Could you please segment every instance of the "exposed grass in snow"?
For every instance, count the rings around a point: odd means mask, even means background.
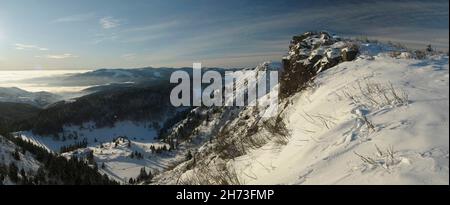
[[[406,91],[399,89],[394,87],[392,83],[374,83],[370,81],[366,80],[363,82],[357,80],[357,85],[352,88],[347,89],[342,91],[344,96],[349,98],[356,104],[362,105],[375,108],[382,108],[386,106],[396,106],[407,105],[409,102],[409,96]]]
[[[135,178],[143,166],[155,175],[153,184],[225,184],[229,185],[246,184],[448,184],[449,174],[449,114],[449,75],[448,56],[435,56],[419,60],[403,56],[401,51],[399,55],[391,56],[397,47],[368,42],[360,45],[362,55],[354,61],[342,63],[319,74],[307,88],[282,102],[280,114],[275,118],[262,119],[261,112],[251,108],[227,108],[214,111],[197,108],[199,118],[205,118],[189,124],[194,119],[186,119],[174,126],[174,130],[184,134],[183,140],[176,151],[155,154],[151,147],[167,146],[169,143],[155,140],[155,131],[143,125],[126,122],[111,129],[80,129],[72,127],[69,132],[77,131],[80,135],[79,141],[84,137],[88,138],[88,146],[76,152],[92,150],[100,171],[115,179],[126,183],[130,177]],[[57,152],[61,146],[74,144],[74,139],[56,141],[50,138],[41,138],[25,132],[21,136]],[[127,136],[129,141],[112,142],[117,136]],[[192,157],[186,158],[187,151],[192,151]],[[70,152],[63,154],[68,157],[76,153]],[[143,157],[132,157],[136,152]],[[171,139],[180,139],[172,133]],[[193,128],[187,133],[186,127]]]
[[[281,145],[285,145],[288,143],[290,135],[290,131],[287,127],[286,123],[285,122],[281,116],[277,116],[268,120],[263,123],[263,127],[268,130],[269,133],[271,133],[271,137],[276,144]]]
[[[224,164],[220,164],[213,166],[203,165],[195,166],[198,168],[191,170],[187,177],[181,179],[178,184],[185,185],[241,185],[241,181],[240,181],[237,173],[233,167],[229,167]]]
[[[364,166],[366,167],[368,166],[372,168],[376,168],[381,167],[387,171],[389,174],[390,172],[390,168],[400,163],[402,160],[396,156],[396,151],[395,151],[393,146],[389,146],[385,151],[382,151],[376,144],[375,146],[376,150],[376,154],[374,157],[361,155],[356,152],[354,152],[362,161]]]
[[[449,146],[449,126],[448,103],[449,77],[448,56],[435,56],[422,59],[391,57],[387,54],[396,48],[386,48],[381,44],[368,44],[361,47],[364,54],[355,61],[342,63],[318,75],[312,87],[292,97],[286,109],[286,126],[291,132],[288,144],[272,150],[273,142],[262,147],[250,151],[246,154],[231,161],[241,180],[248,184],[448,184],[449,174]]]

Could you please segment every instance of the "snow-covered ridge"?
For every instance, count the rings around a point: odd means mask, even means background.
[[[252,107],[199,107],[192,110],[187,117],[174,125],[163,139],[155,139],[157,129],[149,126],[150,122],[118,122],[114,127],[97,129],[88,124],[78,127],[64,127],[68,134],[77,132],[81,141],[83,137],[88,138],[87,147],[64,153],[67,158],[92,152],[101,172],[123,183],[128,183],[130,178],[136,178],[142,167],[156,175],[152,180],[140,183],[163,184],[448,184],[449,130],[449,74],[448,55],[430,55],[423,59],[417,59],[414,53],[395,46],[346,40],[322,33],[311,33],[302,39],[294,39],[289,56],[282,62],[286,72],[286,64],[292,69],[288,71],[294,73],[300,68],[312,73],[313,81],[285,96],[281,101],[278,116],[267,119],[261,118],[265,110]],[[30,133],[23,132],[19,135],[56,152],[64,145],[71,145],[77,141],[72,138],[64,141],[34,136]],[[265,63],[254,70],[277,69],[275,64]],[[237,82],[236,92],[245,92],[245,82]],[[282,79],[295,85],[299,83],[295,78]],[[171,148],[170,152],[154,150],[162,147]]]
[[[359,58],[355,61],[343,63],[322,73],[316,78],[314,87],[296,95],[290,99],[292,104],[286,110],[287,127],[291,132],[289,144],[279,147],[269,144],[231,162],[242,182],[248,184],[448,184],[449,176],[448,162],[449,152],[449,102],[448,95],[449,89],[448,56],[435,56],[427,60],[398,59],[387,56],[385,52],[368,59]]]
[[[28,177],[30,175],[35,175],[37,171],[41,165],[30,153],[26,152],[27,153],[22,153],[18,147],[7,139],[0,135],[0,166],[2,166],[10,168],[12,164],[17,167],[17,171],[24,170],[25,174],[26,172]],[[12,185],[17,184],[7,175],[2,175],[5,173],[0,173],[1,177],[5,177],[0,180],[0,185]],[[22,175],[18,175],[19,178],[22,178]]]
[[[448,184],[449,176],[448,162],[449,152],[449,101],[448,96],[449,88],[448,55],[431,55],[424,59],[415,59],[413,54],[407,51],[390,45],[352,42],[357,45],[361,53],[354,61],[343,62],[318,74],[309,86],[285,99],[281,105],[282,114],[273,121],[260,121],[254,110],[247,108],[225,111],[221,113],[232,118],[220,117],[218,131],[209,136],[211,140],[195,151],[193,158],[175,168],[156,177],[155,184]],[[394,51],[400,55],[393,55]]]

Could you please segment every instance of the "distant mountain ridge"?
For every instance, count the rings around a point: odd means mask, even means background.
[[[188,67],[178,68],[171,68],[165,67],[159,68],[146,67],[142,68],[133,68],[128,69],[118,68],[109,69],[103,68],[83,73],[71,74],[58,77],[43,77],[26,80],[38,83],[42,83],[57,86],[99,86],[111,84],[128,83],[154,85],[162,82],[166,83],[169,81],[171,74],[175,71],[182,70],[191,73],[192,68]],[[205,68],[205,70],[217,70],[217,71],[242,69],[240,68],[232,68],[228,69],[222,68]]]
[[[279,84],[269,88],[269,92],[257,101],[270,105],[262,107],[243,106],[210,107],[206,106],[177,108],[170,104],[169,93],[175,85],[169,83],[170,73],[178,69],[165,68],[157,69],[147,68],[127,70],[123,69],[102,69],[58,79],[63,83],[71,83],[78,78],[92,86],[85,90],[92,93],[72,100],[56,103],[12,128],[14,139],[22,139],[54,152],[59,152],[63,158],[87,160],[100,173],[123,184],[241,185],[246,184],[448,184],[448,56],[430,51],[415,51],[389,44],[340,38],[325,32],[307,32],[293,37],[287,54],[280,63],[264,63],[257,67],[242,70],[257,71],[279,70]],[[245,95],[249,86],[247,80],[236,80],[234,91],[237,96]],[[234,73],[243,79],[255,78],[254,72]],[[275,116],[268,118],[266,114],[273,110],[271,104],[278,110]],[[278,95],[277,104],[273,102],[272,94]],[[180,68],[191,74],[191,68]],[[257,75],[258,80],[268,76]],[[215,69],[222,72],[229,69]]]
[[[23,103],[31,105],[42,108],[59,101],[62,100],[62,97],[56,94],[51,93],[47,92],[29,92],[16,87],[8,88],[1,88],[0,86],[0,102],[21,103]]]

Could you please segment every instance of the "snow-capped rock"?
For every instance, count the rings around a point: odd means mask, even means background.
[[[99,171],[123,183],[136,176],[143,167],[157,174],[153,180],[145,183],[161,184],[448,184],[449,131],[448,99],[449,77],[448,56],[438,55],[417,60],[413,52],[380,43],[362,43],[345,39],[323,32],[309,32],[293,38],[287,57],[283,57],[282,69],[279,64],[265,63],[249,70],[282,70],[280,84],[271,88],[271,92],[262,98],[263,102],[271,100],[270,95],[281,86],[281,98],[278,115],[271,118],[262,117],[270,108],[242,107],[197,107],[189,111],[186,117],[171,125],[161,140],[154,139],[157,131],[144,124],[139,125],[125,124],[103,129],[89,128],[82,130],[75,126],[69,130],[78,132],[88,139],[88,146],[62,155],[68,157],[92,153],[96,161],[103,164]],[[22,132],[22,137],[55,151],[63,145],[70,145],[74,140],[56,141]],[[151,146],[169,147],[175,149],[162,154],[155,154]],[[238,80],[235,89],[237,93],[246,92],[247,82]],[[134,158],[136,152],[143,157]],[[128,134],[127,138],[119,137]]]
[[[281,103],[282,109],[278,118],[265,121],[260,119],[257,112],[249,108],[222,110],[220,115],[213,118],[219,123],[213,124],[218,131],[209,133],[206,138],[212,137],[193,153],[193,158],[157,176],[154,181],[155,184],[343,184],[448,184],[449,124],[448,103],[449,75],[448,56],[436,56],[422,60],[411,58],[396,58],[389,55],[393,48],[388,45],[373,44],[361,46],[365,54],[350,62],[342,62],[317,74],[312,85],[285,98]],[[333,47],[349,54],[355,50],[337,45]],[[319,62],[327,64],[326,59],[322,58]],[[296,59],[298,56],[293,55],[286,58]],[[293,40],[302,41],[305,39],[297,37]],[[321,42],[321,37],[313,42]]]
[[[345,61],[351,61],[355,59],[358,53],[358,47],[348,41],[345,41],[338,37],[334,37],[326,32],[307,32],[298,36],[294,36],[289,47],[290,49],[287,56],[283,58],[283,66],[284,70],[281,77],[282,81],[281,91],[284,97],[288,96],[302,89],[309,80],[318,73]]]
[[[286,126],[290,131],[289,141],[286,145],[280,146],[273,142],[229,162],[227,167],[233,167],[242,184],[404,184],[448,184],[449,176],[449,110],[449,73],[448,56],[441,55],[421,60],[410,58],[394,58],[381,52],[371,58],[359,58],[354,61],[340,64],[321,73],[315,78],[313,86],[289,98],[289,105],[285,111]],[[388,48],[375,48],[384,44],[371,47],[377,50],[388,50]],[[399,101],[395,100],[395,94],[399,96]]]

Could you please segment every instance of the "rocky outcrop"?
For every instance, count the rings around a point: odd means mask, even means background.
[[[343,40],[339,37],[331,35],[326,32],[307,32],[298,36],[294,36],[289,47],[289,54],[282,59],[283,69],[280,80],[281,86],[281,97],[284,98],[289,96],[305,88],[310,80],[319,73],[325,70],[335,66],[341,62],[354,60],[357,56],[359,52],[358,46],[354,43]]]

